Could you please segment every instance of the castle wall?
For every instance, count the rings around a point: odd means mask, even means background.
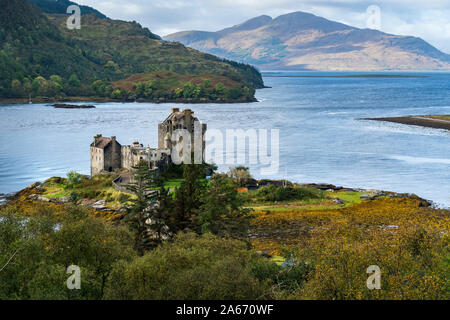
[[[158,124],[158,148],[165,148],[164,141],[168,131],[167,129],[167,125],[166,125],[162,123]]]
[[[122,168],[121,167],[121,145],[116,141],[116,137],[112,137],[111,147],[111,156],[110,163],[113,170]]]
[[[146,149],[138,148],[134,148],[131,146],[122,146],[121,151],[121,168],[129,170],[132,170],[132,168],[138,165],[141,161],[145,161],[148,162],[149,160],[148,156],[149,156],[147,151]]]
[[[90,147],[91,159],[91,176],[94,176],[101,173],[104,169],[103,154],[103,149],[98,148],[94,147]]]
[[[121,168],[131,170],[131,169],[133,165],[132,163],[133,163],[131,154],[131,150],[129,146],[122,146],[121,151]]]
[[[114,169],[113,165],[112,152],[112,147],[110,146],[106,146],[108,147],[105,147],[103,151],[104,151],[103,155],[104,159],[104,170],[110,172],[112,172]]]

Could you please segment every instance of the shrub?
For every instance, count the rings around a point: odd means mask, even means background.
[[[257,196],[260,200],[273,202],[276,201],[299,200],[318,199],[322,197],[322,194],[320,190],[312,189],[312,188],[288,186],[284,187],[277,187],[273,185],[268,185],[270,186],[265,186],[259,189],[257,193]]]
[[[130,263],[120,262],[116,264],[107,285],[105,298],[110,299],[196,299],[255,299],[266,297],[271,283],[263,278],[259,279],[251,272],[250,266],[256,263],[264,264],[262,257],[250,250],[244,241],[220,239],[211,235],[205,235],[200,237],[190,234],[179,234],[173,243],[164,243],[163,245]]]
[[[71,172],[67,173],[67,177],[66,186],[69,188],[73,188],[79,186],[82,180],[82,175],[74,171],[69,171]]]

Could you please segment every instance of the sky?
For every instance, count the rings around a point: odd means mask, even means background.
[[[92,6],[113,19],[119,19],[129,21],[135,20],[155,33],[162,36],[179,31],[192,30],[215,31],[241,23],[247,20],[260,15],[268,15],[274,18],[280,15],[296,11],[305,11],[332,20],[360,28],[365,28],[369,26],[387,33],[416,36],[422,38],[442,51],[450,54],[450,0],[375,0],[371,1],[359,0],[242,0],[72,0],[76,3]],[[373,10],[366,10],[371,6],[378,6],[380,14],[380,20],[373,19]],[[372,24],[377,21],[381,23]]]

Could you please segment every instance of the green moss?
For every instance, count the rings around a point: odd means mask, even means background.
[[[346,206],[350,206],[354,204],[362,203],[362,199],[360,197],[366,193],[352,191],[350,190],[343,190],[345,191],[331,192],[327,192],[327,195],[332,198],[338,198],[344,201],[345,205]]]

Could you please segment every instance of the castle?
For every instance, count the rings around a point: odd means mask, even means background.
[[[143,161],[149,164],[149,168],[160,174],[166,170],[172,162],[172,153],[174,149],[181,154],[176,155],[183,158],[183,148],[175,148],[178,144],[182,142],[182,137],[178,137],[174,136],[174,131],[178,129],[184,129],[188,131],[191,136],[191,146],[194,146],[195,124],[200,124],[199,120],[194,116],[194,111],[187,109],[181,111],[177,108],[173,108],[171,113],[163,122],[158,125],[158,148],[145,147],[136,140],[130,145],[121,145],[117,140],[115,136],[109,137],[104,137],[100,134],[96,135],[93,142],[90,147],[91,171],[91,177],[104,172],[112,172],[116,170],[126,169],[130,171],[136,166]],[[205,144],[204,139],[207,127],[206,124],[201,124],[201,155],[203,160]]]

